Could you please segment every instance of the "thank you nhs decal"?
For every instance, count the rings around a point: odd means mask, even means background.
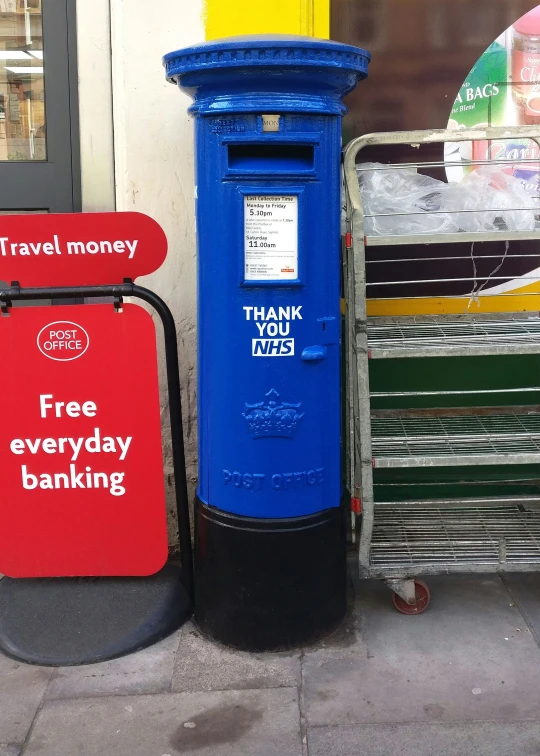
[[[294,326],[294,321],[302,320],[302,306],[270,307],[243,306],[246,320],[252,323],[254,334],[252,340],[252,356],[265,357],[277,357],[294,356],[295,351]]]

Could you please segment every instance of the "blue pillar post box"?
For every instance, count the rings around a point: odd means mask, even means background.
[[[283,648],[316,638],[336,626],[346,611],[346,561],[340,439],[340,169],[342,97],[367,75],[369,52],[346,45],[302,37],[232,37],[167,54],[164,59],[168,79],[192,96],[196,128],[196,187],[198,250],[198,373],[199,485],[196,506],[196,618],[201,628],[215,639],[250,651]]]

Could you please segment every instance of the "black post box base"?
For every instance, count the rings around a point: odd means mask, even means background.
[[[0,582],[0,652],[18,661],[47,666],[64,666],[89,664],[116,658],[147,647],[165,638],[181,626],[192,614],[191,602],[182,584],[180,567],[169,562],[158,574],[148,577],[25,579],[3,578]]]
[[[221,512],[197,500],[195,514],[195,619],[203,633],[216,640],[238,649],[257,652],[283,650],[315,641],[335,629],[345,615],[347,602],[346,551],[344,511],[341,507],[298,518],[271,520],[248,518]]]

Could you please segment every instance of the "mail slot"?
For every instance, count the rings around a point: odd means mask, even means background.
[[[278,171],[284,174],[314,170],[314,145],[295,145],[275,143],[273,144],[232,144],[228,146],[228,167],[233,169],[252,172],[263,171]]]

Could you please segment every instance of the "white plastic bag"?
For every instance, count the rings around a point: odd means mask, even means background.
[[[365,234],[370,235],[390,235],[451,232],[458,231],[457,221],[451,218],[448,213],[440,212],[442,204],[441,187],[445,185],[438,180],[418,174],[412,170],[390,168],[378,163],[364,163],[358,171],[360,187],[362,192],[365,220]]]
[[[365,234],[370,235],[396,235],[446,233],[468,231],[535,230],[535,211],[538,207],[538,202],[526,192],[521,181],[497,166],[485,166],[468,174],[461,183],[447,183],[417,173],[410,169],[390,168],[380,163],[363,163],[358,170],[359,182],[362,194],[365,218]]]
[[[461,229],[465,231],[501,230],[518,231],[535,230],[535,214],[538,210],[538,201],[526,191],[521,180],[504,171],[501,166],[482,166],[468,174],[463,180],[461,184],[448,184],[449,189],[465,187],[470,195],[474,198],[471,209],[477,208],[484,212],[472,213],[461,213],[459,223]],[[462,217],[469,214],[469,219]]]

